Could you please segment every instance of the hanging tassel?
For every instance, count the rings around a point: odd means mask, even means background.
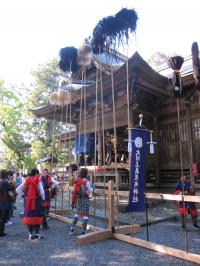
[[[173,69],[174,70],[172,80],[172,87],[174,94],[174,96],[181,96],[182,94],[182,85],[181,76],[179,71],[181,68],[184,61],[184,58],[180,56],[174,56],[169,59],[168,62],[169,67]]]
[[[158,143],[157,142],[153,142],[153,132],[150,132],[150,142],[147,142],[147,144],[150,144],[150,154],[154,154],[155,153],[154,149],[154,145]]]

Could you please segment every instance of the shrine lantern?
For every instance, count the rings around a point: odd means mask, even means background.
[[[182,84],[180,72],[179,72],[181,68],[184,61],[184,58],[180,56],[174,56],[169,59],[168,62],[169,67],[173,69],[174,70],[172,78],[172,84],[173,88],[174,96],[181,96],[182,92]]]

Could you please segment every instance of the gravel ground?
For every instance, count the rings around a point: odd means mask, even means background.
[[[42,232],[45,238],[44,240],[39,241],[29,241],[26,227],[22,225],[19,215],[21,204],[18,204],[19,211],[16,210],[12,225],[6,227],[7,236],[0,239],[0,265],[29,265],[41,266],[54,265],[103,265],[128,265],[147,266],[174,265],[178,266],[183,265],[197,265],[188,262],[141,248],[116,240],[107,240],[85,245],[77,245],[75,236],[68,236],[69,225],[63,223],[52,219],[49,220],[50,230]],[[179,223],[164,223],[157,225],[155,229],[154,226],[150,227],[150,240],[162,243],[167,239],[169,245],[179,247],[183,241],[183,234],[179,229]],[[199,233],[197,238],[196,232],[191,232],[196,238],[195,243],[191,249],[195,251],[199,251],[200,242]],[[141,232],[137,234],[138,237],[145,238],[145,227]],[[80,234],[80,229],[77,228],[76,234]],[[169,235],[169,229],[171,230]]]

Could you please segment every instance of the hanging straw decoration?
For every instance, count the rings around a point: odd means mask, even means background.
[[[50,104],[53,105],[57,105],[57,92],[53,92],[50,96]]]
[[[181,96],[182,94],[182,87],[181,76],[179,71],[181,68],[184,61],[184,58],[180,56],[174,56],[169,59],[168,62],[169,67],[173,69],[174,70],[172,80],[172,84],[174,95],[175,96]]]
[[[60,54],[60,58],[59,65],[60,69],[65,72],[70,71],[75,72],[78,68],[79,67],[77,61],[77,49],[74,47],[64,47],[66,48],[62,48],[59,53]]]
[[[135,33],[135,29],[136,31],[138,17],[136,11],[133,9],[122,8],[115,16],[109,16],[104,18],[98,22],[93,31],[92,39],[91,43],[92,47],[94,53],[102,53],[107,47],[110,43],[114,46],[114,48],[118,45],[124,45],[124,41],[129,39],[130,32],[131,33]]]
[[[192,45],[192,56],[193,70],[193,74],[195,81],[195,88],[196,90],[200,90],[200,63],[199,52],[198,43],[196,42],[195,41]]]
[[[92,47],[88,44],[83,44],[79,47],[78,52],[78,64],[82,66],[87,66],[91,64],[92,54]]]
[[[60,90],[57,92],[55,92],[50,95],[50,103],[51,105],[64,106],[66,105],[71,101],[70,92],[64,90]]]

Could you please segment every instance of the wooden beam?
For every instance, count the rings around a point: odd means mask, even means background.
[[[51,213],[59,215],[63,214],[61,215],[66,214],[71,214],[72,213],[72,209],[56,209],[56,212],[53,208],[51,211]]]
[[[116,226],[115,231],[120,234],[125,234],[125,235],[127,234],[136,233],[140,231],[141,229],[141,227],[139,225],[135,224],[131,225],[124,225],[118,227],[120,228],[117,228]]]
[[[137,246],[145,248],[168,255],[182,259],[188,261],[195,263],[200,264],[200,255],[192,253],[188,253],[184,251],[166,246],[146,241],[141,239],[135,238],[121,234],[114,233],[113,236],[114,238],[128,243],[133,244]]]
[[[112,231],[110,229],[106,229],[104,230],[93,232],[92,232],[82,235],[78,236],[77,239],[78,244],[86,244],[98,241],[107,239],[112,238]]]
[[[73,220],[74,219],[69,219],[69,218],[58,215],[53,213],[49,213],[49,217],[53,218],[66,223],[72,224]],[[100,231],[105,230],[99,227],[95,227],[92,225],[88,224],[88,227],[90,231]],[[82,227],[82,222],[79,222],[75,225],[78,227]]]
[[[193,202],[200,203],[200,196],[195,196],[183,195],[185,196],[179,195],[169,194],[151,193],[147,193],[145,194],[147,199],[167,200],[170,201],[182,201],[184,197],[184,201],[189,202]],[[116,191],[112,190],[112,191],[101,189],[95,189],[95,193],[100,194],[107,195],[111,194],[112,195],[116,195],[120,196],[129,197],[129,191]],[[71,187],[70,190],[72,189]]]
[[[146,198],[150,199],[167,200],[178,201],[182,201],[184,197],[184,201],[189,202],[193,202],[200,203],[200,196],[194,196],[184,195],[186,196],[179,195],[167,194],[151,193],[146,193]]]

